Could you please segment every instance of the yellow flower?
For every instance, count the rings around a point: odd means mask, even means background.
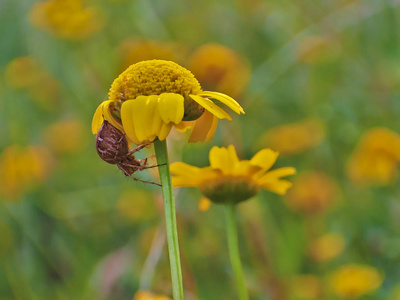
[[[37,27],[51,32],[53,35],[64,38],[79,39],[87,37],[99,30],[103,25],[102,19],[97,8],[93,6],[85,7],[83,0],[47,0],[36,3],[32,9],[30,16],[31,23]]]
[[[373,128],[366,133],[360,142],[357,148],[350,158],[347,167],[347,174],[354,184],[359,185],[388,185],[394,181],[398,175],[398,169],[400,161],[400,135],[386,128]]]
[[[170,298],[165,296],[159,295],[154,294],[150,292],[142,290],[141,290],[137,292],[134,297],[133,300],[173,300]]]
[[[317,239],[313,241],[310,247],[310,255],[315,261],[322,262],[328,261],[340,255],[343,251],[345,246],[345,242],[343,236],[337,233],[330,233],[324,235]]]
[[[30,188],[35,185],[45,181],[50,170],[51,157],[47,149],[40,146],[31,146],[23,148],[13,145],[6,148],[0,156],[0,194],[4,195],[9,200],[15,200]]]
[[[337,193],[337,187],[331,178],[326,174],[319,172],[307,172],[298,176],[293,183],[293,187],[289,192],[285,200],[288,206],[294,210],[306,214],[323,213],[330,207],[335,200]]]
[[[56,153],[67,153],[76,152],[82,150],[86,145],[86,140],[83,134],[85,132],[84,128],[84,124],[78,120],[65,120],[57,122],[51,125],[44,131],[43,135],[47,145]]]
[[[260,189],[266,189],[279,194],[285,194],[287,190],[292,185],[289,181],[283,180],[281,178],[295,173],[295,169],[291,167],[285,167],[269,171],[272,166],[275,162],[278,156],[278,152],[275,152],[270,149],[264,149],[260,151],[250,160],[239,160],[234,146],[231,145],[226,148],[213,147],[209,152],[210,167],[200,168],[181,162],[172,163],[170,168],[173,175],[172,180],[174,187],[198,187],[204,196],[217,203],[227,203],[225,202],[237,203],[250,198],[258,193]]]
[[[56,108],[56,100],[58,99],[60,92],[60,83],[52,77],[50,73],[45,70],[33,57],[29,56],[19,57],[12,60],[7,66],[5,72],[5,76],[8,86],[14,89],[26,90],[29,94],[34,102],[43,108],[48,110],[52,110]]]
[[[369,293],[379,288],[383,281],[383,277],[374,267],[353,264],[349,264],[341,267],[332,274],[330,278],[330,284],[333,292],[338,296],[347,299],[355,299],[360,297],[365,294]]]
[[[317,119],[307,119],[300,122],[285,125],[269,129],[258,141],[258,144],[261,148],[267,145],[286,155],[298,153],[317,146],[322,142],[325,136],[325,129],[323,123]]]
[[[234,97],[240,96],[246,87],[250,77],[250,68],[247,62],[239,55],[231,49],[225,46],[218,44],[206,44],[197,49],[191,56],[189,60],[189,67],[198,80],[208,89],[216,89],[224,93],[228,93]]]
[[[95,135],[105,119],[127,136],[129,140],[137,144],[141,144],[153,141],[157,136],[159,140],[165,140],[174,125],[177,129],[183,129],[188,126],[194,126],[188,142],[209,141],[215,133],[218,119],[225,119],[232,120],[227,112],[210,99],[213,99],[225,105],[238,114],[244,113],[242,107],[232,98],[223,94],[215,92],[202,91],[200,85],[191,72],[173,62],[160,60],[151,60],[137,63],[131,66],[114,81],[109,92],[109,99],[101,104],[97,109],[93,118],[92,131]],[[190,123],[184,121],[196,121]]]

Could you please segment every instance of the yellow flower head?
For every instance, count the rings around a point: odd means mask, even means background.
[[[30,188],[35,185],[45,181],[50,170],[51,156],[46,148],[39,146],[31,146],[23,148],[13,145],[6,148],[0,156],[0,194],[7,198],[9,200],[15,200]]]
[[[337,187],[331,178],[326,174],[319,172],[307,172],[298,176],[294,182],[293,187],[289,192],[285,199],[288,206],[295,211],[306,214],[322,213],[326,211],[332,204],[335,201],[337,193]]]
[[[343,236],[337,233],[330,233],[322,236],[312,242],[310,248],[310,255],[315,261],[322,262],[328,261],[340,255],[343,251],[345,246],[345,242]]]
[[[99,30],[103,25],[97,7],[92,6],[88,7],[85,6],[83,0],[47,0],[36,3],[32,10],[30,15],[31,23],[36,27],[41,28],[50,32],[56,36],[64,38],[79,39],[87,37]]]
[[[174,187],[198,187],[207,198],[216,203],[237,203],[250,198],[258,193],[261,188],[266,189],[279,194],[285,194],[287,190],[292,185],[289,181],[283,180],[281,178],[295,173],[295,169],[291,167],[281,168],[269,171],[272,166],[275,162],[278,156],[278,152],[275,152],[270,149],[264,149],[260,151],[250,160],[239,160],[234,146],[231,145],[226,148],[213,147],[209,152],[210,167],[200,168],[181,162],[172,163],[170,168],[173,175],[172,180]]]
[[[375,184],[380,185],[387,185],[394,181],[398,175],[398,169],[400,162],[400,135],[386,128],[374,128],[367,132],[350,158],[347,167],[347,174],[354,184],[359,185],[371,185]]]
[[[317,146],[323,141],[325,134],[325,129],[323,123],[317,119],[307,119],[300,122],[283,125],[270,129],[259,139],[258,144],[262,147],[268,145],[285,155],[295,154]]]
[[[235,97],[240,95],[244,90],[250,78],[250,68],[246,61],[239,55],[231,49],[225,46],[218,44],[206,44],[197,49],[191,56],[189,62],[189,67],[202,84],[208,89],[217,89],[224,93],[228,93]]]
[[[333,292],[338,296],[347,299],[356,299],[379,288],[383,281],[383,277],[374,267],[352,264],[343,266],[334,272],[330,278],[330,284]]]
[[[150,292],[142,290],[141,290],[137,292],[134,297],[133,300],[172,300],[171,298],[164,296],[160,295],[156,295]]]
[[[125,133],[129,140],[137,144],[141,144],[153,141],[157,136],[160,141],[166,139],[172,127],[182,129],[189,125],[187,121],[194,121],[192,134],[188,142],[209,141],[215,132],[218,119],[225,119],[232,120],[227,112],[210,99],[213,99],[231,109],[238,114],[244,113],[242,107],[233,99],[222,93],[202,91],[199,83],[190,71],[173,62],[160,60],[151,60],[137,63],[132,65],[115,80],[110,88],[109,99],[101,104],[97,109],[93,118],[92,131],[95,135],[105,119],[121,131]]]

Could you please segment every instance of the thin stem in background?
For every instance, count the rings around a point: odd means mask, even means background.
[[[175,202],[169,166],[167,147],[166,141],[160,141],[157,139],[154,143],[154,145],[157,161],[162,189],[164,204],[167,238],[169,254],[173,295],[174,300],[183,300],[183,290],[182,275],[180,259],[178,238],[176,217],[175,208]]]
[[[233,271],[240,300],[248,300],[249,298],[245,282],[239,251],[238,242],[238,238],[236,222],[235,205],[233,204],[225,204],[226,212],[226,218],[227,234],[229,254],[230,259]]]

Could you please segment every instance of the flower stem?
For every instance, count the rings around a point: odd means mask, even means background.
[[[166,141],[160,141],[157,139],[154,143],[154,145],[157,161],[162,189],[162,193],[164,201],[164,205],[167,237],[171,274],[173,293],[173,300],[183,300],[183,290],[182,275],[180,259],[178,238],[176,217],[175,208],[175,202],[169,166],[167,147]]]
[[[229,253],[230,259],[232,266],[238,292],[240,300],[248,300],[249,298],[245,282],[239,251],[238,242],[236,221],[235,208],[235,204],[226,204],[225,207],[226,208],[227,234]]]

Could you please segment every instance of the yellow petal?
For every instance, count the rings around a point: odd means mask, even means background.
[[[169,123],[169,124],[162,123],[161,127],[157,135],[160,141],[165,140],[166,138],[169,134],[173,123]]]
[[[167,124],[171,122],[177,124],[181,122],[183,118],[184,114],[184,98],[182,95],[173,93],[164,93],[158,96],[158,102],[158,107],[157,105],[158,112],[163,122]]]
[[[265,189],[269,190],[278,194],[282,195],[286,194],[287,190],[292,186],[292,183],[288,181],[284,180],[272,180],[270,181],[258,181],[259,186]]]
[[[206,143],[208,143],[214,135],[217,127],[218,122],[218,118],[213,115],[213,119],[210,129],[207,134]]]
[[[213,114],[220,119],[227,119],[231,121],[232,119],[229,115],[228,113],[227,113],[221,108],[213,102],[210,100],[197,95],[190,95],[190,97],[200,105]]]
[[[132,111],[134,110],[134,100],[127,100],[122,104],[121,109],[121,117],[122,123],[124,127],[125,132],[129,139],[133,141],[136,145],[140,144],[140,142],[137,137],[135,131],[133,120],[133,115]]]
[[[292,167],[282,167],[284,168],[279,168],[271,171],[264,175],[261,179],[264,178],[276,178],[276,179],[287,176],[292,175],[296,173],[296,169]]]
[[[98,106],[93,117],[92,122],[92,133],[96,135],[102,125],[104,121],[104,118],[102,112],[102,104],[99,105],[101,106]]]
[[[104,121],[105,120],[106,120],[112,125],[122,132],[124,132],[124,128],[123,127],[114,117],[111,112],[111,110],[112,106],[116,104],[116,102],[111,100],[107,100],[107,101],[102,102],[96,110],[92,121],[92,132],[93,134],[97,134],[97,133]]]
[[[196,176],[194,175],[200,171],[200,168],[181,162],[176,162],[171,164],[170,165],[170,170],[173,175]]]
[[[238,159],[236,151],[233,145],[231,145],[227,147],[229,148],[224,148],[214,147],[210,150],[209,155],[210,164],[212,168],[222,170],[223,174],[228,175],[232,174],[233,170],[235,167],[235,165],[239,163],[239,159]]]
[[[253,157],[250,161],[252,165],[258,166],[262,168],[262,170],[266,171],[270,169],[272,167],[276,160],[280,152],[276,152],[270,149],[262,149],[253,156]]]
[[[200,93],[197,95],[204,97],[215,99],[221,102],[230,108],[235,112],[238,114],[242,113],[244,114],[245,113],[243,109],[239,104],[239,103],[232,98],[224,94],[216,92],[206,91],[204,91]]]
[[[215,123],[214,118],[217,119],[213,114],[208,111],[205,111],[202,116],[195,121],[195,124],[191,134],[189,138],[188,142],[204,142],[205,140],[208,142],[214,134],[216,129],[217,124],[213,124]]]
[[[196,121],[183,121],[177,124],[174,124],[175,128],[179,131],[181,132],[185,132],[185,131],[194,127]]]

